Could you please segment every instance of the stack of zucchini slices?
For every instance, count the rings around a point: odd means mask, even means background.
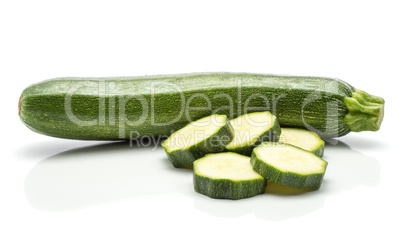
[[[325,142],[316,134],[307,130],[295,128],[280,128],[277,118],[268,111],[245,114],[231,120],[224,115],[212,115],[193,122],[172,134],[162,145],[165,150],[169,160],[174,167],[181,167],[193,164],[194,190],[211,198],[228,199],[239,199],[251,197],[264,193],[268,181],[283,185],[304,189],[317,189],[321,186],[326,168],[327,162],[322,159]]]

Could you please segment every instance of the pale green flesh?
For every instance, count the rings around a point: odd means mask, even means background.
[[[245,114],[234,119],[230,120],[230,122],[234,130],[235,135],[231,142],[226,146],[226,149],[234,149],[240,147],[252,145],[265,133],[273,127],[275,118],[271,113],[267,112],[259,112],[255,113]]]
[[[325,161],[313,154],[296,147],[289,145],[281,144],[263,143],[263,144],[254,149],[254,151],[259,160],[260,160],[282,172],[287,172],[305,175],[320,173],[324,173],[327,164]]]
[[[179,130],[174,133],[163,143],[163,147],[166,149],[167,153],[173,152],[179,150],[186,149],[199,143],[210,137],[216,133],[224,126],[226,126],[226,122],[227,118],[225,115],[213,115],[196,121],[191,123]]]
[[[194,171],[198,176],[202,176],[214,179],[227,179],[235,181],[250,180],[259,179],[263,179],[263,177],[253,170],[250,161],[249,157],[237,154],[237,153],[226,152],[224,153],[210,154],[194,162]]]
[[[325,143],[318,135],[310,131],[302,129],[294,128],[282,128],[282,130],[279,142],[290,144],[301,148],[308,151],[313,152],[321,148]]]

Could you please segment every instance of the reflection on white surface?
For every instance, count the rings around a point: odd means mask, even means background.
[[[25,181],[25,190],[28,201],[33,207],[45,210],[56,211],[66,211],[79,209],[97,205],[110,203],[119,200],[140,197],[169,195],[173,193],[177,193],[176,186],[180,185],[191,188],[191,183],[192,169],[176,169],[172,167],[166,157],[164,152],[160,147],[154,150],[154,145],[145,148],[131,147],[128,142],[117,142],[70,150],[50,157],[36,164],[27,175]]]
[[[70,211],[123,200],[135,201],[136,198],[161,198],[171,195],[185,195],[193,198],[195,209],[217,217],[235,218],[249,214],[253,214],[258,218],[266,220],[281,220],[305,215],[323,207],[326,196],[333,196],[362,185],[373,186],[379,183],[380,175],[380,166],[377,160],[352,149],[342,142],[332,145],[327,142],[324,159],[329,162],[323,184],[319,190],[306,192],[300,190],[269,183],[265,194],[251,198],[234,201],[230,200],[216,200],[194,192],[192,184],[192,168],[182,169],[173,168],[168,161],[163,150],[159,145],[153,152],[155,146],[143,147],[130,147],[128,142],[120,142],[97,145],[90,147],[74,149],[47,158],[35,165],[27,175],[25,181],[25,190],[27,199],[31,206],[39,209],[53,211]]]
[[[269,192],[269,189],[267,185],[266,193],[253,198],[243,199],[239,201],[222,200],[216,201],[212,204],[210,198],[201,195],[194,198],[195,207],[200,210],[211,214],[215,216],[228,218],[235,217],[240,217],[249,214],[254,214],[256,218],[267,220],[281,220],[305,215],[324,206],[325,193],[316,191],[297,194],[273,194]],[[268,185],[274,185],[276,184],[268,183]]]
[[[258,218],[266,220],[281,220],[305,215],[324,206],[324,201],[327,196],[335,195],[362,185],[373,186],[379,183],[380,177],[380,166],[377,160],[371,157],[366,156],[359,152],[352,150],[349,146],[342,142],[338,141],[334,146],[327,142],[323,159],[329,162],[322,186],[319,190],[313,191],[308,191],[277,185],[269,182],[267,186],[265,194],[252,198],[239,201],[214,201],[213,205],[210,198],[200,195],[194,198],[195,207],[200,210],[204,211],[219,217],[238,217],[252,213]]]

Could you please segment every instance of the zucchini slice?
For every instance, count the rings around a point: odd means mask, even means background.
[[[269,112],[265,111],[266,112],[257,112],[253,113],[245,114],[234,119],[230,120],[230,122],[234,130],[235,134],[233,140],[225,147],[229,151],[239,153],[245,155],[250,156],[253,149],[255,147],[263,142],[278,142],[281,132],[281,130],[277,118]]]
[[[277,184],[289,186],[297,188],[310,188],[317,189],[320,187],[326,170],[327,162],[323,160],[319,157],[312,153],[295,146],[283,143],[264,142],[253,150],[251,158],[251,164],[253,165],[253,169],[267,179]]]
[[[234,138],[234,132],[229,120],[226,115],[219,115],[215,114],[210,116],[200,119],[191,123],[179,130],[175,132],[167,139],[162,144],[162,146],[166,152],[169,160],[173,165],[175,167],[180,167],[192,164],[196,159],[203,157],[206,153],[215,153],[224,151],[226,145]]]
[[[267,182],[261,175],[254,171],[250,163],[250,157],[231,152],[223,152],[225,153],[209,154],[202,158],[195,161],[194,164],[194,190],[211,198],[228,199],[233,199],[233,200],[252,197],[265,192],[265,189]]]
[[[279,141],[285,143],[293,145],[301,148],[307,151],[309,151],[320,157],[322,157],[324,153],[324,149],[325,143],[316,133],[303,129],[295,128],[282,128],[281,136],[280,137]]]

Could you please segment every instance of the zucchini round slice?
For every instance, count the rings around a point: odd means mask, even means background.
[[[263,142],[278,142],[281,132],[281,130],[277,118],[269,112],[265,111],[266,112],[257,112],[253,113],[245,114],[234,119],[230,120],[230,122],[234,130],[235,134],[233,140],[225,147],[229,151],[239,153],[245,155],[250,156],[253,149],[255,147]]]
[[[327,162],[323,160],[319,157],[312,153],[295,146],[283,143],[264,142],[253,150],[251,158],[251,162],[253,169],[267,179],[277,184],[289,186],[297,188],[310,188],[317,189],[320,187],[326,170]]]
[[[202,158],[195,161],[194,164],[194,190],[211,198],[228,199],[233,199],[233,200],[251,197],[264,193],[267,182],[261,175],[254,171],[250,163],[250,157],[231,152],[223,152],[225,153],[209,154]]]
[[[301,148],[307,151],[309,151],[320,157],[322,157],[324,153],[324,149],[325,143],[316,133],[303,129],[295,128],[282,128],[282,132],[279,141],[285,143],[293,145]]]
[[[224,151],[226,145],[234,138],[234,132],[229,120],[226,115],[219,115],[215,114],[198,120],[191,123],[179,130],[175,132],[167,139],[162,144],[162,146],[166,152],[169,160],[174,167],[180,167],[192,164],[196,159],[203,157],[206,153],[215,153]]]

